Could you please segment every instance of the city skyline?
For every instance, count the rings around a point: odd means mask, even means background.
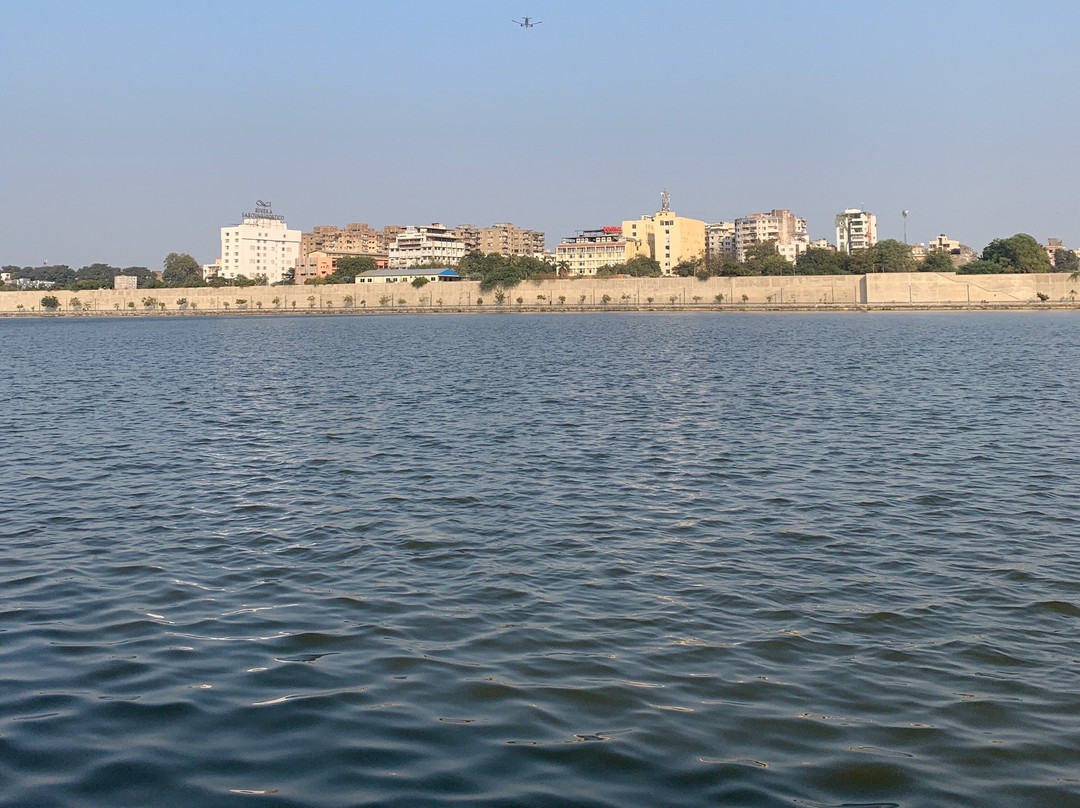
[[[284,3],[252,7],[197,3],[165,10],[121,2],[89,9],[51,3],[5,9],[2,90],[9,121],[2,149],[5,194],[0,211],[0,262],[20,265],[105,262],[158,268],[167,252],[189,252],[203,263],[218,257],[218,232],[256,198],[269,199],[292,227],[308,232],[317,224],[485,224],[507,221],[546,233],[549,250],[565,236],[657,211],[660,188],[668,189],[677,214],[711,222],[784,207],[807,219],[810,238],[832,238],[835,213],[857,207],[877,214],[880,239],[903,239],[903,209],[911,244],[945,233],[975,248],[1020,231],[1078,246],[1080,234],[1071,187],[1080,163],[1071,142],[1080,122],[1065,101],[1080,60],[1071,48],[1047,38],[1080,19],[1080,11],[1064,3],[1036,2],[1022,8],[960,2],[947,8],[919,2],[897,9],[811,8],[788,2],[765,9],[690,2],[667,8],[638,2],[584,6],[555,1],[530,3],[527,12],[545,24],[527,31],[511,24],[504,4],[321,4],[317,13]]]

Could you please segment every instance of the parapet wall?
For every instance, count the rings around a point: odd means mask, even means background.
[[[903,305],[923,306],[1039,303],[1039,292],[1052,301],[1075,301],[1080,284],[1065,273],[1018,275],[957,275],[953,273],[898,273],[860,276],[782,276],[722,278],[666,278],[578,279],[527,281],[505,291],[502,307],[532,306],[685,306],[724,303],[791,307]],[[481,292],[477,282],[433,282],[416,289],[410,283],[303,286],[64,291],[40,290],[0,293],[0,313],[40,313],[42,296],[56,296],[64,313],[79,311],[101,314],[164,312],[223,312],[227,311],[302,312],[350,309],[382,310],[397,308],[451,308],[476,307],[480,299],[485,309],[498,305],[497,292]]]

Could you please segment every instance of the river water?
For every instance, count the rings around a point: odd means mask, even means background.
[[[131,318],[0,321],[0,805],[11,806],[1080,806],[1080,525],[1076,460],[1080,433],[1080,320],[1068,313],[799,315],[663,314]]]

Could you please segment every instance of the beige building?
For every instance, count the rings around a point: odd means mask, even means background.
[[[221,252],[219,277],[233,279],[240,275],[253,279],[262,275],[269,284],[280,283],[286,271],[293,269],[300,254],[301,231],[288,229],[283,217],[273,213],[270,203],[258,201],[254,213],[244,213],[240,224],[229,225],[221,229]]]
[[[712,260],[719,260],[736,257],[735,240],[735,221],[722,221],[717,223],[707,224],[705,229],[706,235],[706,256]]]
[[[594,276],[599,268],[606,265],[612,266],[625,263],[639,254],[639,245],[623,236],[623,227],[611,226],[598,229],[582,231],[576,236],[566,239],[556,247],[556,266],[571,275],[580,276]]]
[[[653,215],[643,215],[639,220],[630,220],[622,222],[622,234],[625,240],[637,244],[638,254],[657,260],[664,275],[672,275],[674,267],[681,262],[703,258],[706,250],[706,225],[705,221],[676,216],[670,209],[670,199],[666,191],[661,194],[662,205],[660,211]]]
[[[343,228],[327,225],[315,226],[311,233],[303,233],[301,240],[301,255],[306,255],[312,252],[319,251],[357,255],[368,254],[385,253],[387,245],[382,234],[365,223],[349,223]]]
[[[453,234],[462,241],[465,246],[466,253],[481,250],[481,240],[482,229],[477,226],[469,224],[460,224],[453,229]]]
[[[962,244],[957,240],[950,239],[944,234],[940,234],[927,245],[927,251],[936,251],[952,253],[960,250]]]
[[[428,263],[437,263],[443,266],[454,266],[466,255],[465,243],[450,229],[438,223],[429,225],[417,227],[408,227],[398,235],[389,248],[388,263],[389,268],[401,269]]]
[[[770,241],[775,242],[778,253],[793,262],[810,247],[810,243],[807,233],[806,220],[796,216],[788,209],[775,209],[769,212],[753,213],[735,220],[735,254],[737,260],[745,262],[747,251],[750,247]]]
[[[512,223],[497,223],[490,227],[482,228],[480,232],[480,251],[486,254],[491,253],[497,253],[506,256],[513,256],[518,255],[542,258],[545,250],[544,239],[544,233],[515,227]]]
[[[835,218],[837,250],[842,253],[850,254],[857,250],[864,250],[872,247],[877,243],[876,218],[874,214],[857,209],[846,209]]]
[[[302,234],[300,255],[302,262],[305,257],[314,252],[322,252],[334,258],[347,256],[360,257],[371,257],[381,266],[385,266],[388,253],[388,246],[402,228],[390,226],[381,231],[376,230],[365,223],[349,223],[343,229],[327,225],[317,226],[309,233]],[[388,237],[388,231],[394,234]]]
[[[114,278],[114,290],[133,290],[137,288],[137,277],[135,276],[116,275]]]

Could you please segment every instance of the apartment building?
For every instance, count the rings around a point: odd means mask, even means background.
[[[460,224],[453,229],[453,234],[462,241],[465,246],[466,253],[481,250],[482,235],[482,229],[477,226],[469,224]]]
[[[556,267],[563,268],[571,275],[584,276],[593,276],[601,266],[625,263],[639,254],[639,245],[623,237],[624,229],[620,226],[609,226],[597,229],[582,231],[575,236],[564,239],[556,248]]]
[[[315,226],[311,232],[302,234],[300,256],[305,257],[314,252],[323,252],[330,256],[339,257],[346,256],[371,257],[384,267],[388,252],[388,246],[403,228],[396,226],[389,226],[380,231],[373,228],[366,223],[349,223],[343,228],[327,225]]]
[[[705,231],[706,239],[706,256],[711,260],[721,260],[736,257],[735,228],[735,221],[722,221],[706,225]]]
[[[306,281],[324,278],[333,274],[334,268],[333,256],[322,250],[316,250],[305,254],[296,261],[294,275],[294,284],[303,285]]]
[[[877,243],[876,218],[874,214],[857,209],[847,209],[837,215],[835,220],[837,239],[837,248],[839,252],[850,254],[857,250],[869,249]]]
[[[394,269],[408,268],[420,264],[436,262],[444,266],[453,266],[466,255],[465,243],[449,228],[436,222],[430,225],[415,227],[406,227],[395,239],[388,249],[388,267]]]
[[[778,253],[792,263],[809,248],[810,242],[807,233],[806,220],[796,216],[788,209],[774,209],[769,212],[753,213],[735,220],[734,242],[735,246],[735,256],[738,261],[745,261],[749,247],[769,241],[775,242]]]
[[[254,213],[243,213],[241,223],[221,227],[221,252],[219,276],[228,279],[233,279],[240,275],[250,278],[265,276],[269,284],[281,282],[286,271],[293,269],[300,254],[301,231],[288,229],[284,217],[273,213],[270,203],[258,201]]]
[[[480,244],[479,249],[484,253],[498,253],[505,256],[512,256],[519,255],[539,258],[543,257],[545,246],[544,241],[546,236],[543,232],[528,230],[515,227],[512,223],[497,223],[490,227],[480,229]]]

